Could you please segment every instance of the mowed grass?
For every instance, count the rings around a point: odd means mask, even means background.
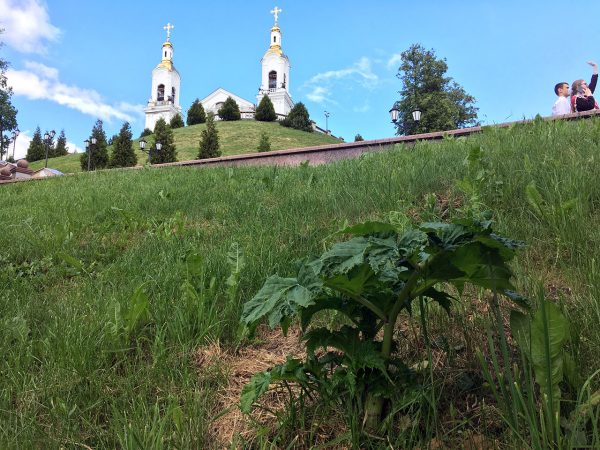
[[[340,143],[341,141],[330,136],[319,133],[309,133],[281,126],[277,123],[247,120],[228,122],[218,121],[216,124],[219,135],[220,148],[223,156],[257,152],[261,133],[265,132],[269,137],[271,145],[271,150],[280,150]],[[182,161],[197,159],[202,129],[206,128],[206,124],[200,124],[173,130],[177,152],[177,160]],[[80,159],[80,154],[71,154],[65,156],[49,159],[48,166],[59,170],[65,173],[81,172]],[[133,146],[138,156],[138,164],[143,165],[147,161],[148,155],[139,150],[138,139],[134,139]],[[34,170],[44,167],[45,161],[35,161],[29,166]],[[153,142],[153,135],[145,138],[149,144]],[[113,148],[109,147],[109,154]]]
[[[584,379],[599,367],[600,274],[597,258],[600,241],[600,120],[592,119],[578,122],[537,123],[500,130],[491,128],[470,139],[420,143],[325,166],[289,168],[178,168],[108,171],[2,186],[0,300],[0,448],[212,448],[211,425],[220,412],[216,392],[225,382],[226,367],[199,375],[194,362],[195,349],[217,339],[226,347],[244,345],[238,325],[241,308],[270,274],[291,275],[294,260],[323,250],[342,226],[366,220],[388,220],[391,210],[426,219],[440,212],[432,209],[430,192],[463,208],[480,202],[493,211],[498,233],[527,242],[515,265],[518,290],[530,295],[541,285],[564,309],[572,324],[575,360]],[[443,319],[445,332],[469,332],[478,346],[488,317],[464,300],[453,317]],[[484,189],[477,200],[456,187],[467,172],[465,159],[474,144],[484,149]],[[229,272],[227,251],[236,242],[246,255],[238,291],[232,295],[225,282]],[[533,182],[542,196],[545,215],[537,214],[526,199],[526,186]],[[474,426],[466,419],[458,426],[455,418],[438,430],[441,441]],[[464,328],[465,316],[474,317],[480,328]],[[140,289],[147,294],[148,308],[135,292]],[[201,258],[202,271],[188,263]],[[570,209],[560,208],[570,199],[576,200]],[[450,208],[445,218],[461,213]]]

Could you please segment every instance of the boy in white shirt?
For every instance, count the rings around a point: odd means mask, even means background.
[[[554,91],[558,97],[554,104],[552,108],[552,116],[560,116],[571,113],[571,106],[569,98],[570,98],[569,85],[567,82],[562,82],[555,85]]]

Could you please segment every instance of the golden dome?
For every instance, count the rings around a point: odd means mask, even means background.
[[[173,47],[172,43],[170,41],[166,41],[163,43],[163,47],[166,46],[168,46]]]

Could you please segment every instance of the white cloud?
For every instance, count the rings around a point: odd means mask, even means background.
[[[401,53],[396,53],[389,58],[386,65],[388,69],[398,69],[399,66],[402,60],[402,58]]]
[[[332,97],[334,91],[347,90],[351,90],[358,86],[363,89],[372,90],[380,84],[380,77],[372,71],[372,61],[366,57],[362,57],[350,67],[337,70],[332,70],[316,74],[307,81],[302,87],[311,91],[306,96],[311,101],[322,104],[327,103],[336,104]]]
[[[9,45],[20,52],[44,54],[46,51],[46,44],[57,40],[61,33],[60,29],[51,24],[46,4],[38,0],[0,0],[0,28],[6,29],[1,38]]]
[[[12,86],[14,94],[18,96],[23,96],[33,100],[48,100],[97,118],[110,122],[115,119],[132,122],[143,113],[143,106],[121,103],[113,106],[104,102],[100,94],[96,91],[62,83],[59,79],[59,73],[57,69],[34,62],[26,62],[26,67],[30,70],[18,70],[8,69],[7,74],[8,84]]]

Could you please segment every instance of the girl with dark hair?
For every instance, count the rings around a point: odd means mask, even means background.
[[[592,66],[594,70],[589,86],[587,84],[583,79],[576,80],[572,83],[571,100],[571,106],[572,112],[581,112],[596,109],[600,109],[593,96],[596,86],[598,78],[598,67],[593,61],[588,61],[588,64]]]

